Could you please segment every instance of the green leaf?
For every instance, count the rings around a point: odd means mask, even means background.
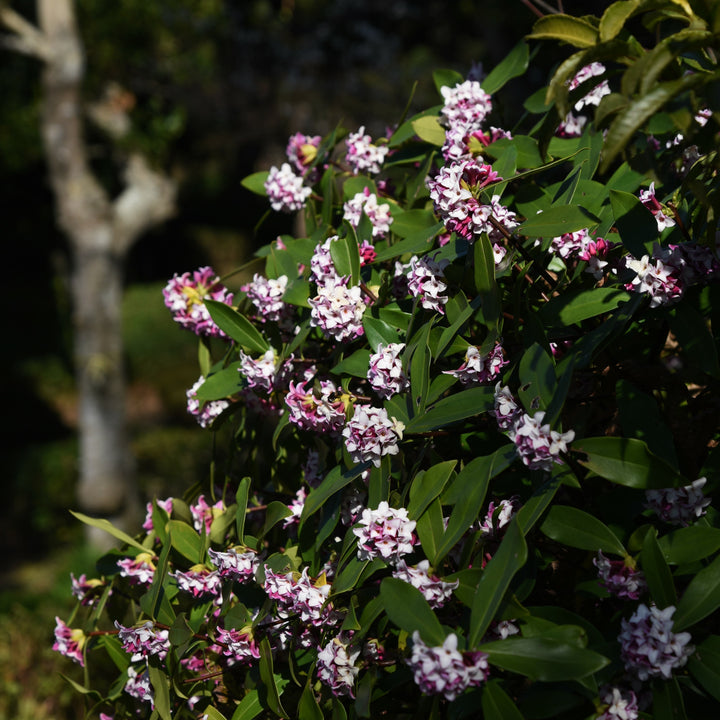
[[[168,530],[171,540],[171,544],[179,553],[193,564],[197,564],[203,562],[204,552],[204,544],[203,540],[196,530],[191,526],[183,522],[171,519],[168,523]]]
[[[468,647],[473,648],[477,647],[497,612],[513,577],[525,564],[528,552],[527,545],[517,523],[517,518],[512,518],[498,549],[485,568],[477,588],[471,609],[470,626],[468,637]]]
[[[635,195],[620,190],[610,189],[609,194],[610,202],[614,217],[614,224],[617,229],[623,244],[633,255],[639,258],[648,253],[658,238],[657,223],[652,215]]]
[[[428,345],[429,334],[432,327],[432,322],[426,322],[405,351],[409,358],[411,405],[414,415],[422,415],[425,409],[427,392],[429,385],[429,371],[431,360],[431,354]]]
[[[536,636],[528,638],[510,638],[481,645],[479,649],[488,654],[488,662],[505,670],[527,676],[532,680],[538,680],[544,682],[557,682],[582,679],[594,674],[609,664],[609,660],[598,653],[551,637]]]
[[[715,379],[720,379],[720,363],[718,359],[718,347],[705,319],[700,312],[687,301],[683,301],[669,311],[670,328],[685,352],[685,358],[688,363],[696,366]],[[716,334],[720,331],[715,329]]]
[[[535,342],[523,355],[520,361],[519,372],[521,387],[519,393],[520,397],[528,412],[533,413],[537,410],[545,411],[552,401],[557,387],[557,381],[553,361],[544,348]]]
[[[237,706],[232,716],[231,720],[253,720],[263,711],[263,707],[260,702],[258,691],[253,689],[246,694]]]
[[[309,672],[308,679],[298,704],[298,720],[325,720],[312,688],[312,676]]]
[[[446,493],[445,501],[452,505],[453,495],[456,499],[447,527],[432,563],[437,566],[477,518],[485,499],[490,480],[499,474],[511,464],[515,456],[513,445],[505,445],[490,455],[476,458],[469,462],[457,476]]]
[[[213,320],[223,332],[247,350],[263,354],[271,347],[261,334],[246,317],[236,310],[221,302],[210,300],[203,301]]]
[[[130,664],[130,656],[125,651],[116,635],[105,635],[98,638],[98,644],[104,648],[115,665],[122,673],[126,673],[127,669]]]
[[[451,460],[434,465],[426,471],[422,471],[414,478],[410,488],[410,501],[407,507],[409,519],[415,520],[419,517],[435,498],[441,494],[458,460]]]
[[[525,41],[520,41],[500,63],[494,67],[482,81],[481,85],[484,91],[491,95],[495,94],[499,90],[510,80],[521,75],[527,70],[529,63],[529,49]]]
[[[693,578],[677,604],[677,611],[674,617],[673,629],[678,632],[686,630],[714,612],[720,607],[720,556],[717,556],[709,565],[698,572]]]
[[[671,572],[658,544],[657,537],[657,531],[654,527],[645,534],[641,556],[641,565],[646,578],[652,599],[660,609],[677,604],[677,598]]]
[[[688,666],[689,671],[716,700],[720,701],[720,637],[716,635],[711,635],[697,646],[695,652],[689,657]]]
[[[258,537],[261,538],[265,536],[275,525],[292,514],[292,512],[288,506],[288,505],[279,501],[273,501],[268,504],[265,516],[265,521],[262,529]]]
[[[571,452],[586,454],[585,458],[578,458],[580,463],[600,476],[615,483],[639,489],[658,489],[683,486],[687,484],[679,473],[664,461],[651,453],[644,442],[634,439],[615,437],[598,437],[582,439],[574,442],[570,448]]]
[[[240,481],[236,495],[237,508],[236,511],[236,528],[237,542],[244,545],[244,530],[251,479],[247,476]]]
[[[692,525],[687,527],[675,530],[659,538],[659,546],[668,563],[678,565],[694,563],[711,555],[720,549],[720,529],[698,525]]]
[[[151,664],[148,667],[149,680],[153,690],[153,700],[155,709],[163,720],[171,720],[172,716],[170,701],[170,682],[169,678],[164,670]]]
[[[168,535],[170,539],[170,543],[166,543],[162,548],[151,585],[148,591],[143,597],[141,601],[142,609],[148,616],[154,620],[158,620],[163,599],[165,594],[164,585],[167,576],[169,565],[169,557],[172,540],[172,532],[169,528]]]
[[[478,387],[462,391],[439,401],[422,415],[418,415],[410,420],[405,430],[407,434],[427,432],[445,427],[452,424],[481,414],[491,409],[494,403],[494,392],[492,388]]]
[[[564,234],[584,229],[591,229],[600,223],[600,219],[579,205],[556,205],[543,212],[529,218],[518,227],[517,232],[528,237],[558,237]]]
[[[617,537],[603,522],[591,515],[579,509],[570,506],[554,505],[550,510],[540,529],[546,535],[556,541],[568,546],[595,552],[601,550],[623,557],[627,554],[622,543]]]
[[[363,575],[365,570],[371,565],[370,561],[361,561],[356,557],[352,557],[342,570],[338,574],[332,584],[331,595],[334,596],[353,589]],[[385,563],[377,557],[373,562],[374,566],[373,571],[379,569],[386,567]]]
[[[548,325],[555,325],[560,324],[568,326],[602,314],[608,313],[616,309],[620,304],[629,300],[631,296],[628,292],[610,287],[599,287],[601,288],[585,289],[565,292],[553,298],[541,308],[540,314],[544,322]]]
[[[502,688],[498,680],[490,680],[484,687],[481,700],[483,715],[483,720],[524,720],[523,715],[510,697]]]
[[[273,667],[272,649],[268,638],[264,637],[260,643],[259,649],[260,653],[259,668],[261,683],[258,689],[261,704],[271,710],[277,715],[289,720],[289,716],[284,709],[280,700],[280,692],[276,682]]]
[[[240,390],[242,385],[243,376],[239,371],[242,364],[238,361],[219,371],[209,375],[197,391],[197,398],[201,401],[210,401],[225,398],[234,394]]]
[[[337,273],[341,276],[350,277],[350,285],[356,285],[359,278],[360,262],[358,244],[354,237],[349,234],[344,237],[330,242],[330,254]]]
[[[604,12],[601,18],[599,28],[599,38],[602,43],[613,39],[620,33],[624,26],[626,21],[636,12],[639,4],[639,0],[622,0],[611,4]]]
[[[412,121],[412,127],[417,136],[424,141],[430,144],[439,147],[443,147],[445,140],[445,130],[439,121],[437,117],[429,116],[418,118]]]
[[[628,106],[617,115],[607,131],[600,169],[601,173],[605,173],[614,160],[625,148],[642,125],[676,96],[695,87],[706,80],[703,74],[686,75],[677,80],[660,83],[645,94],[631,100]]]
[[[303,525],[311,515],[318,511],[328,499],[358,477],[373,465],[369,461],[355,466],[343,473],[341,468],[338,464],[331,470],[318,487],[313,489],[307,497],[303,507],[300,526],[301,530]]]
[[[518,523],[522,533],[526,535],[544,513],[552,501],[561,484],[559,477],[561,476],[563,470],[556,465],[553,470],[552,477],[535,490],[531,496],[524,504],[517,513]]]
[[[289,304],[300,307],[310,307],[308,300],[310,296],[310,286],[309,282],[301,278],[297,278],[289,283],[283,295],[283,301]]]
[[[418,519],[416,529],[423,551],[428,558],[437,557],[438,548],[443,539],[444,533],[444,529],[442,507],[440,500],[436,498]]]
[[[241,185],[252,192],[263,196],[267,196],[267,192],[265,188],[265,183],[269,175],[269,171],[261,171],[252,174],[246,177],[241,181]]]
[[[212,706],[207,706],[203,711],[204,715],[207,716],[207,720],[227,720],[225,716],[218,710]]]
[[[564,42],[579,48],[588,48],[594,46],[598,41],[598,31],[591,23],[586,20],[559,13],[543,16],[535,22],[532,32],[527,37],[531,39],[546,39]]]
[[[350,375],[363,378],[367,377],[369,366],[370,350],[366,348],[361,348],[342,360],[331,369],[331,373],[338,375]]]
[[[684,706],[683,695],[676,676],[669,679],[655,679],[652,683],[652,698],[653,696],[652,716],[653,720],[687,720],[687,717]]]
[[[445,640],[445,633],[438,619],[428,603],[418,589],[410,584],[395,578],[385,578],[380,585],[380,596],[387,614],[393,623],[411,635],[414,631],[418,631],[424,642],[431,646],[442,646]]]
[[[399,341],[399,334],[397,330],[381,319],[372,317],[367,311],[363,317],[363,328],[370,348],[376,349],[380,345],[386,345]]]
[[[465,81],[465,77],[456,71],[448,69],[439,69],[433,72],[433,80],[438,93],[442,95],[442,88],[447,87],[451,89]]]
[[[489,145],[484,151],[492,157],[502,158],[505,153],[512,148],[515,148],[516,152],[514,160],[514,164],[517,168],[524,169],[533,169],[543,167],[544,161],[536,139],[525,135],[517,135],[512,138],[501,138]],[[495,170],[508,179],[513,179],[509,175],[505,176],[500,170],[502,168],[493,166]]]
[[[404,212],[393,218],[391,228],[392,232],[402,238],[422,238],[426,240],[433,236],[434,230],[437,224],[437,219],[432,211],[423,209],[413,209]]]
[[[90,526],[95,527],[106,532],[122,542],[138,549],[143,552],[148,552],[148,549],[126,533],[113,526],[107,519],[93,518],[78,512],[70,510],[69,512],[80,521]]]

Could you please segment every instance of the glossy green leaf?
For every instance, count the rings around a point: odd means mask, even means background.
[[[584,229],[591,229],[600,223],[600,219],[587,210],[577,205],[570,205],[562,206],[556,205],[543,212],[529,218],[520,225],[517,232],[528,237],[554,237]]]
[[[601,18],[599,28],[599,39],[603,42],[614,39],[622,30],[626,22],[634,13],[640,4],[639,0],[624,0],[613,3],[607,7]]]
[[[410,488],[410,500],[407,506],[408,515],[411,520],[416,520],[436,497],[440,495],[445,487],[456,464],[457,460],[451,460],[434,465],[426,471],[422,471],[414,478]]]
[[[115,665],[122,673],[126,673],[127,669],[130,664],[130,655],[125,651],[116,635],[105,635],[98,638],[98,644],[104,648]]]
[[[165,593],[164,586],[167,576],[169,565],[169,560],[170,550],[172,546],[172,530],[168,529],[168,535],[170,539],[170,543],[166,543],[163,547],[158,560],[152,582],[148,591],[143,597],[141,602],[143,611],[153,620],[159,620],[160,610]]]
[[[464,82],[466,78],[461,74],[454,70],[448,69],[438,69],[433,72],[433,80],[438,93],[442,95],[442,87],[454,88],[456,85]]]
[[[441,646],[445,640],[445,633],[437,617],[419,590],[410,584],[395,578],[385,578],[380,585],[380,594],[386,613],[393,623],[411,635],[414,631],[418,631],[424,642],[431,646]]]
[[[235,309],[221,302],[205,299],[204,303],[213,320],[229,337],[247,350],[263,354],[268,350],[270,346],[263,336],[247,318]]]
[[[399,334],[397,330],[383,320],[373,317],[366,311],[362,321],[364,330],[369,346],[375,351],[380,344],[385,345],[399,341]]]
[[[557,382],[553,360],[547,351],[537,343],[534,343],[523,355],[520,361],[519,374],[521,386],[519,391],[519,395],[527,412],[533,414],[539,410],[545,411],[552,401],[556,390]]]
[[[477,647],[497,612],[513,577],[525,564],[528,552],[527,545],[517,523],[517,518],[512,518],[498,549],[485,568],[477,588],[471,611],[468,645],[472,648]]]
[[[171,540],[172,547],[193,564],[197,564],[203,562],[204,552],[204,544],[203,539],[193,527],[184,522],[171,519],[168,524],[168,528]]]
[[[657,224],[651,212],[649,212],[635,195],[619,190],[611,189],[609,193],[610,201],[614,217],[614,224],[618,231],[622,242],[629,251],[638,258],[647,253],[658,238]]]
[[[432,322],[426,322],[407,348],[406,353],[410,359],[409,369],[411,402],[413,414],[422,416],[425,409],[427,392],[429,385],[429,375],[431,359],[431,353],[428,345],[429,335],[432,326]]]
[[[227,720],[227,718],[216,708],[212,706],[207,706],[203,711],[204,715],[207,716],[207,720]]]
[[[201,401],[207,401],[225,398],[232,395],[240,390],[242,386],[243,377],[239,371],[241,364],[240,362],[234,362],[226,368],[209,375],[197,391],[197,398]]]
[[[430,116],[418,118],[412,122],[412,126],[415,133],[419,138],[437,147],[442,147],[445,141],[445,130],[439,122],[437,117]]]
[[[338,464],[330,471],[318,487],[313,489],[305,500],[301,517],[301,528],[310,516],[317,512],[328,499],[358,477],[366,470],[370,468],[372,465],[369,461],[355,466],[349,470],[342,472],[342,469]]]
[[[484,686],[481,701],[484,720],[524,720],[523,715],[510,697],[503,689],[498,680],[491,680]]]
[[[336,375],[346,374],[363,378],[367,377],[369,366],[370,350],[366,348],[361,348],[342,360],[331,369],[331,372]]]
[[[430,210],[420,209],[412,209],[404,212],[394,218],[391,227],[392,232],[402,238],[415,237],[423,236],[425,239],[429,239],[428,235],[437,224],[437,220],[434,214]]]
[[[260,656],[259,665],[260,677],[262,681],[258,689],[261,704],[271,710],[277,715],[289,720],[289,716],[283,707],[280,698],[281,691],[276,683],[273,668],[273,656],[268,637],[264,637],[259,645]]]
[[[287,504],[277,501],[273,501],[268,504],[265,514],[265,521],[262,529],[259,535],[259,538],[264,537],[275,525],[291,515],[293,514]]]
[[[653,720],[688,720],[684,705],[683,694],[678,682],[677,677],[672,677],[667,680],[663,678],[655,679],[651,684],[653,698],[652,715]]]
[[[720,636],[711,635],[698,645],[688,661],[688,668],[690,672],[699,682],[707,692],[720,702]]]
[[[526,535],[534,526],[550,505],[561,484],[559,477],[561,474],[561,470],[554,467],[552,477],[536,489],[520,509],[517,514],[517,521],[523,535]]]
[[[659,538],[659,546],[668,563],[678,565],[694,563],[711,555],[720,550],[720,529],[712,527],[697,525],[693,525],[677,529]]]
[[[153,699],[154,707],[162,720],[171,720],[172,716],[170,701],[170,679],[164,670],[149,663],[148,668],[149,679],[153,690]]]
[[[261,171],[252,174],[246,177],[241,181],[241,185],[252,192],[263,196],[267,196],[267,192],[265,188],[265,183],[269,175],[269,171]]]
[[[350,277],[350,285],[352,286],[357,284],[359,277],[360,262],[358,244],[355,238],[350,234],[344,237],[330,242],[330,254],[337,273],[341,276]]]
[[[600,476],[615,483],[639,489],[657,489],[682,486],[686,484],[681,475],[664,461],[651,453],[644,442],[639,440],[619,437],[598,437],[576,440],[570,447],[571,452],[586,456],[577,458],[580,463]]]
[[[298,720],[324,720],[323,714],[312,688],[312,677],[310,674],[298,704]]]
[[[441,222],[436,224],[389,246],[377,252],[376,262],[382,262],[407,254],[422,254],[431,248],[433,238],[441,232],[444,226]]]
[[[717,556],[710,564],[698,572],[693,578],[677,604],[677,610],[674,616],[674,631],[679,632],[689,628],[714,612],[720,607],[720,556]]]
[[[704,372],[716,379],[720,379],[720,363],[718,357],[718,346],[707,321],[699,311],[688,302],[681,302],[669,312],[670,328],[685,352],[685,361],[689,364],[697,366]],[[717,335],[720,330],[714,327],[714,331]]]
[[[435,499],[418,519],[416,529],[423,551],[428,558],[433,558],[438,556],[438,549],[443,541],[444,533],[444,526],[442,508],[441,503],[439,499]]]
[[[671,605],[676,606],[677,598],[671,572],[657,541],[657,530],[653,528],[645,534],[641,556],[641,566],[645,576],[651,596],[656,605],[662,609]]]
[[[113,526],[108,520],[99,518],[93,518],[78,512],[70,510],[69,512],[76,518],[85,524],[97,528],[106,532],[117,539],[126,544],[136,548],[143,552],[148,552],[147,548],[126,533]]]
[[[544,40],[555,40],[567,43],[577,48],[588,48],[594,46],[599,38],[598,31],[589,21],[560,13],[544,15],[535,22],[532,31],[527,37],[531,39]]]
[[[260,702],[258,691],[254,689],[247,692],[237,706],[232,716],[231,720],[253,720],[263,712],[263,707]]]
[[[550,510],[540,529],[546,535],[552,539],[565,545],[594,552],[600,550],[624,557],[626,552],[622,543],[612,531],[600,520],[586,512],[574,507],[561,505],[554,505]]]
[[[525,41],[520,41],[503,60],[490,71],[482,81],[481,85],[484,91],[491,95],[495,94],[499,90],[510,80],[521,75],[527,70],[529,62],[529,48]]]
[[[418,415],[410,420],[405,430],[406,434],[420,433],[439,429],[486,412],[492,408],[494,403],[494,393],[492,388],[478,387],[462,391],[439,401],[422,415]]]
[[[626,302],[632,297],[626,291],[610,287],[602,287],[563,293],[553,298],[541,308],[540,314],[544,321],[549,325],[561,324],[567,326],[613,311],[622,303]]]
[[[248,500],[251,483],[250,477],[246,476],[240,482],[236,494],[236,500],[237,504],[236,513],[236,529],[237,541],[240,545],[244,543],[244,531]]]
[[[510,638],[480,645],[480,649],[488,654],[488,661],[499,668],[526,676],[532,680],[547,682],[556,682],[578,680],[590,676],[609,664],[609,660],[598,653],[555,638],[538,636],[529,638]]]

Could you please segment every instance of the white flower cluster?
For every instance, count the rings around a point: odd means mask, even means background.
[[[217,551],[212,548],[208,549],[208,556],[217,569],[222,578],[243,582],[254,579],[255,573],[258,567],[258,558],[257,553],[251,550],[244,550],[232,547],[224,551]]]
[[[503,366],[507,364],[502,346],[497,342],[492,350],[485,355],[481,354],[479,347],[470,345],[466,351],[464,363],[455,370],[443,372],[457,378],[464,385],[485,383],[493,380],[498,376]]]
[[[251,282],[241,288],[258,311],[260,319],[264,322],[280,322],[287,313],[288,307],[282,298],[287,288],[288,277],[283,275],[273,279],[268,279],[256,273]]]
[[[387,145],[380,146],[373,144],[370,135],[365,134],[365,127],[361,126],[358,131],[349,135],[346,140],[346,144],[347,150],[346,159],[353,173],[357,174],[362,172],[366,172],[370,174],[379,174],[389,149]]]
[[[567,137],[576,137],[581,135],[588,118],[584,115],[578,115],[584,108],[598,105],[603,97],[611,93],[607,80],[603,80],[592,88],[574,104],[574,112],[570,111],[558,129],[558,133]],[[577,88],[591,78],[603,75],[606,69],[602,63],[594,62],[580,69],[570,82],[568,86],[571,91]]]
[[[249,388],[261,388],[268,392],[272,391],[275,379],[278,369],[274,349],[270,348],[262,357],[256,360],[246,354],[241,350],[239,351],[240,359],[240,366],[237,370],[246,378]]]
[[[344,642],[340,637],[335,637],[320,650],[317,656],[317,672],[319,680],[330,688],[335,697],[345,696],[354,697],[353,689],[354,683],[360,668],[354,664],[361,653],[359,649],[349,649],[349,644]]]
[[[322,575],[314,581],[309,577],[307,566],[299,575],[289,572],[283,575],[274,573],[269,567],[265,566],[265,577],[264,588],[269,597],[277,601],[279,611],[289,614],[298,615],[302,623],[317,626],[323,625],[326,621],[332,606],[327,601],[331,588]]]
[[[150,620],[136,627],[124,627],[116,619],[114,623],[118,631],[118,637],[125,651],[131,655],[131,663],[146,659],[152,655],[156,656],[162,661],[170,650],[169,633],[168,629],[157,629]]]
[[[198,389],[202,386],[205,381],[205,377],[201,375],[192,387],[186,392],[188,413],[196,417],[197,422],[201,427],[206,428],[210,426],[213,422],[230,404],[227,400],[215,400],[201,403],[197,396]]]
[[[451,596],[453,590],[459,586],[459,581],[446,582],[434,575],[430,575],[430,566],[427,558],[414,566],[408,566],[405,561],[401,559],[397,563],[393,572],[394,577],[412,585],[419,590],[432,608],[441,608]]]
[[[290,212],[301,210],[304,206],[307,199],[312,192],[312,188],[303,184],[303,177],[295,174],[289,163],[283,163],[280,169],[272,165],[264,185],[271,206],[275,211]]]
[[[354,463],[359,464],[370,460],[376,467],[380,467],[382,457],[389,454],[394,455],[399,452],[398,442],[402,439],[404,425],[394,418],[390,418],[386,410],[366,405],[356,404],[352,418],[347,422],[342,432],[345,439],[345,445]]]
[[[423,308],[432,310],[444,314],[444,305],[448,302],[448,297],[445,293],[447,286],[440,278],[444,277],[443,270],[448,263],[445,261],[437,262],[427,255],[420,258],[413,256],[410,261],[410,267],[407,275],[408,281],[408,289],[413,296],[418,297]]]
[[[705,509],[711,502],[710,498],[704,497],[703,488],[706,482],[706,477],[701,477],[685,487],[646,490],[646,506],[654,511],[663,521],[676,525],[688,525],[707,513]]]
[[[680,282],[678,270],[674,266],[665,264],[662,259],[644,255],[638,260],[629,256],[624,265],[635,273],[635,277],[626,285],[626,289],[649,295],[651,308],[669,304],[679,299],[683,293],[683,287]]]
[[[479,128],[492,108],[491,96],[483,90],[479,82],[475,80],[467,80],[452,87],[446,86],[441,87],[441,93],[444,100],[444,104],[441,113],[447,125],[452,128],[459,128],[468,132]]]
[[[390,205],[386,203],[378,204],[378,198],[374,193],[370,193],[367,187],[365,191],[357,193],[343,205],[344,212],[343,219],[347,220],[355,229],[359,226],[363,212],[368,217],[372,226],[372,234],[374,238],[382,238],[388,233],[393,220],[390,210]]]
[[[617,687],[609,687],[601,689],[600,698],[603,704],[603,712],[597,716],[594,720],[638,720],[639,712],[637,698],[632,690],[628,691],[623,691]]]
[[[362,319],[366,307],[360,286],[346,287],[346,277],[334,282],[328,282],[318,286],[316,296],[308,300],[311,306],[311,312],[310,325],[321,329],[326,336],[340,342],[354,339],[364,333]]]
[[[370,356],[367,378],[374,390],[384,399],[388,399],[394,395],[404,391],[409,387],[409,381],[402,368],[402,362],[400,355],[405,347],[405,343],[390,343],[386,345],[378,345],[377,351]]]
[[[368,508],[363,510],[357,527],[353,528],[353,533],[358,537],[358,557],[361,561],[370,560],[379,557],[392,563],[398,561],[405,555],[411,553],[416,540],[414,533],[416,522],[408,519],[407,509],[403,508],[398,509],[390,507],[386,501],[382,501],[375,510]]]
[[[638,680],[645,681],[651,677],[661,677],[669,680],[674,669],[684,666],[689,656],[695,649],[688,644],[692,637],[688,632],[674,633],[672,617],[676,609],[673,605],[661,610],[655,606],[649,607],[641,603],[630,619],[621,621],[621,632],[617,639],[621,645],[621,657],[627,670],[637,676]]]
[[[567,444],[573,441],[575,434],[573,430],[562,433],[552,430],[549,424],[542,424],[546,413],[542,411],[538,411],[531,417],[528,413],[523,413],[508,432],[508,436],[515,444],[517,452],[524,464],[531,469],[551,470],[553,463],[562,464],[558,454],[567,451]]]
[[[330,251],[331,243],[339,239],[337,235],[333,235],[321,243],[316,246],[310,263],[311,275],[310,279],[314,281],[319,285],[329,282],[336,282],[339,277],[334,265]]]
[[[485,682],[489,674],[487,655],[479,651],[461,653],[457,648],[458,642],[457,637],[453,632],[447,636],[442,646],[430,647],[423,642],[417,630],[412,635],[413,644],[411,656],[408,662],[413,671],[415,682],[423,693],[430,695],[442,695],[449,701],[453,701],[469,687],[479,687]]]

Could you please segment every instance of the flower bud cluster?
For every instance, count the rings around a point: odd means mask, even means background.
[[[652,677],[661,677],[667,680],[671,677],[672,671],[685,665],[694,648],[689,644],[691,637],[689,632],[674,633],[672,617],[676,609],[673,605],[661,610],[654,605],[649,607],[640,603],[635,613],[628,619],[621,620],[621,632],[617,639],[621,645],[621,657],[627,670],[636,676],[640,681],[645,681]]]
[[[337,434],[342,430],[345,424],[345,406],[342,398],[338,397],[338,388],[331,380],[324,380],[319,383],[319,391],[305,389],[306,382],[289,383],[289,391],[285,397],[285,402],[289,410],[289,421],[300,428],[323,434]]]
[[[314,182],[317,178],[317,173],[313,169],[309,171],[309,166],[314,162],[317,157],[319,147],[322,140],[320,135],[310,136],[297,132],[289,138],[286,153],[288,159],[297,172],[303,175],[310,173],[307,178],[310,182]]]
[[[412,636],[413,644],[411,656],[408,662],[414,674],[414,680],[422,692],[428,695],[442,695],[449,701],[453,701],[469,687],[481,687],[485,682],[489,674],[487,654],[479,651],[461,652],[457,650],[458,642],[457,637],[453,632],[447,636],[442,646],[430,647],[423,642],[418,631],[414,631]]]
[[[240,287],[255,308],[260,322],[276,322],[285,327],[292,312],[291,306],[287,305],[282,299],[288,284],[288,277],[284,274],[272,280],[256,273],[252,281]]]
[[[382,501],[375,510],[368,508],[363,509],[358,525],[352,530],[358,539],[358,557],[361,561],[370,560],[379,557],[391,563],[396,563],[405,555],[410,554],[417,540],[414,533],[416,522],[408,518],[407,509],[403,508],[398,509],[390,507],[386,501]]]
[[[611,560],[604,555],[600,549],[596,557],[592,560],[597,569],[600,585],[613,595],[619,598],[626,598],[634,600],[639,599],[640,595],[648,589],[643,573],[636,568],[633,560],[629,557],[622,560]]]
[[[122,559],[117,561],[117,565],[120,569],[120,576],[128,578],[131,585],[142,585],[149,586],[153,581],[156,568],[151,554],[147,553],[139,553],[136,557]]]
[[[213,321],[204,303],[205,300],[210,299],[231,306],[233,301],[233,296],[221,282],[219,278],[211,267],[205,265],[192,273],[186,272],[181,275],[175,274],[163,290],[164,302],[171,312],[174,321],[199,336],[212,337],[225,337],[225,335]]]
[[[58,652],[84,667],[83,647],[85,646],[86,637],[82,630],[71,628],[58,617],[55,617],[56,625],[54,632],[55,641],[52,647],[53,650]]]
[[[674,525],[687,526],[706,514],[706,507],[711,504],[711,499],[704,497],[703,488],[706,483],[706,477],[701,477],[689,485],[678,488],[654,489],[646,490],[646,506],[654,511],[660,519]]]

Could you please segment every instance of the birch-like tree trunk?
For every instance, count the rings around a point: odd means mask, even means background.
[[[141,154],[130,154],[124,169],[125,188],[117,198],[111,199],[90,169],[84,135],[84,107],[81,93],[85,70],[83,49],[76,22],[73,0],[37,0],[37,28],[0,2],[0,21],[12,34],[4,36],[2,45],[43,59],[41,128],[50,179],[56,202],[57,222],[68,238],[72,253],[72,281],[74,352],[78,394],[79,470],[77,497],[80,509],[87,514],[108,518],[116,524],[126,527],[140,515],[125,416],[125,387],[121,317],[124,265],[130,247],[145,231],[175,214],[176,182],[152,169]],[[90,529],[88,539],[95,544],[107,544],[107,538]]]

